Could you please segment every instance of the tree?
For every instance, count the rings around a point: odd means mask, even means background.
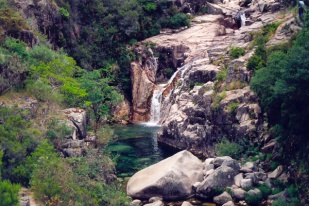
[[[108,117],[110,113],[112,107],[118,104],[122,99],[121,95],[118,93],[114,87],[109,85],[110,79],[106,78],[102,78],[100,72],[97,70],[90,72],[85,72],[80,79],[82,89],[83,87],[89,95],[85,98],[86,106],[90,107],[95,118],[96,125],[100,122],[102,117]]]

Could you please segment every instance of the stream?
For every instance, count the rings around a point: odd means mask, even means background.
[[[117,141],[109,145],[107,149],[111,152],[111,156],[117,158],[116,164],[117,176],[121,178],[130,177],[135,173],[140,170],[147,167],[175,154],[177,150],[157,142],[157,133],[161,126],[152,126],[145,124],[133,124],[131,125],[117,125],[113,126],[114,132],[119,137]]]

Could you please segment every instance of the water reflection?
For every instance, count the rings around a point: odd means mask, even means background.
[[[157,133],[160,128],[159,126],[152,126],[140,124],[133,124],[135,125],[122,126],[118,125],[113,127],[118,138],[116,142],[108,146],[108,150],[112,152],[112,156],[117,157],[117,163],[116,168],[118,177],[129,177],[138,171],[162,160],[178,152],[171,148],[161,144],[158,144],[157,139]]]

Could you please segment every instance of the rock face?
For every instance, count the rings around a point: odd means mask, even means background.
[[[133,198],[141,199],[145,199],[156,196],[162,197],[163,199],[168,200],[179,199],[188,197],[193,195],[193,191],[192,186],[195,182],[201,182],[203,179],[203,165],[201,161],[196,157],[187,151],[182,151],[169,158],[166,159],[158,163],[144,169],[138,172],[131,177],[127,185],[127,194]]]
[[[151,100],[153,92],[155,86],[157,67],[157,61],[154,56],[151,49],[141,45],[134,50],[139,59],[131,63],[131,70],[132,92],[132,114],[131,119],[133,122],[146,121],[150,120],[150,112]]]
[[[75,140],[78,138],[78,139],[82,139],[86,138],[87,134],[86,125],[86,111],[82,109],[78,108],[69,108],[62,111],[64,115],[68,118],[67,125],[68,126],[72,128],[72,139]]]
[[[244,11],[247,19],[246,25],[237,30],[231,30],[235,24],[233,18],[240,9],[236,1],[227,1],[223,3],[214,0],[211,4],[207,1],[206,8],[214,14],[201,16],[194,18],[191,27],[178,33],[168,34],[163,34],[147,39],[161,47],[170,47],[182,44],[189,48],[185,55],[184,65],[186,69],[173,85],[173,87],[164,92],[164,97],[161,108],[161,119],[162,129],[158,134],[158,141],[180,149],[187,149],[196,154],[213,157],[215,145],[224,136],[228,139],[232,140],[246,137],[255,140],[264,136],[267,129],[263,121],[263,115],[256,96],[250,89],[249,84],[252,73],[246,69],[246,63],[254,52],[249,52],[244,56],[234,60],[229,57],[229,50],[233,47],[239,47],[246,48],[251,42],[250,32],[258,31],[266,24],[282,18],[283,25],[287,22],[291,25],[292,16],[278,17],[277,12],[260,12],[260,6],[264,1],[254,1]],[[276,35],[276,39],[284,39],[282,29],[280,29],[280,36]],[[266,2],[270,7],[276,2]],[[220,77],[222,73],[226,74],[225,78]],[[220,32],[223,25],[225,32]]]

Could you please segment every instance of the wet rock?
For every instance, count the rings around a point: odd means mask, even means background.
[[[170,157],[140,171],[133,175],[130,179],[127,185],[127,194],[134,198],[148,198],[156,196],[162,197],[164,199],[171,200],[185,198],[190,196],[193,194],[193,190],[192,185],[197,182],[201,182],[203,179],[203,164],[197,157],[193,156],[190,152],[186,151],[182,151]]]
[[[213,198],[213,200],[215,203],[223,205],[224,204],[230,201],[232,201],[232,198],[229,193],[225,192],[222,193],[222,194]]]

